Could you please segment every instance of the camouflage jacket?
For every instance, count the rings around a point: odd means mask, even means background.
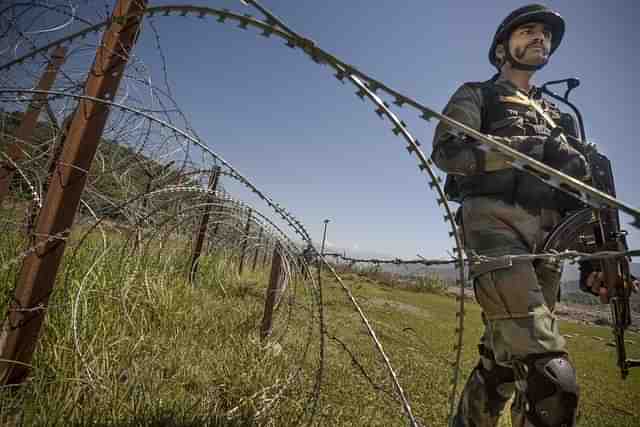
[[[580,152],[559,138],[551,136],[551,126],[532,105],[531,101],[536,102],[553,121],[565,130],[566,134],[577,136],[576,124],[571,115],[561,113],[554,104],[542,98],[537,88],[533,88],[524,99],[517,96],[518,90],[509,80],[499,79],[483,82],[465,83],[455,92],[442,113],[486,134],[494,136],[501,142],[533,158],[580,179],[587,179],[589,174],[587,162]],[[477,143],[449,126],[441,122],[437,127],[434,135],[432,159],[438,167],[448,174],[446,189],[449,199],[460,201],[468,196],[484,195],[495,197],[510,203],[516,203],[531,209],[545,208],[563,210],[562,204],[567,203],[567,197],[558,196],[556,191],[536,178],[509,166],[498,152],[485,152],[477,148]]]

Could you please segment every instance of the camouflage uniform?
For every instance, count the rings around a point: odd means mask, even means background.
[[[507,401],[516,393],[512,407],[513,426],[525,426],[524,413],[527,407],[524,388],[515,386],[517,381],[525,381],[533,363],[543,355],[566,356],[565,342],[558,330],[558,322],[553,314],[559,291],[561,263],[536,261],[490,262],[472,266],[470,272],[476,298],[483,310],[482,319],[486,328],[480,344],[480,361],[469,377],[462,394],[454,425],[462,427],[495,427]],[[572,202],[539,180],[507,165],[498,153],[479,150],[477,144],[441,122],[436,130],[432,158],[439,168],[448,173],[446,188],[449,197],[461,202],[461,221],[465,251],[493,257],[510,254],[532,254],[542,245],[548,232],[557,224],[565,210],[573,209]],[[575,125],[570,116],[562,114],[554,105],[540,98],[538,89],[533,88],[523,99],[517,95],[518,90],[511,82],[494,77],[491,81],[464,84],[457,90],[444,110],[444,114],[486,134],[492,135],[502,142],[532,157],[578,178],[585,178],[588,174],[586,162],[579,152],[552,134],[550,126],[527,101],[533,99],[557,123],[571,133],[575,133]],[[541,423],[536,425],[557,425]]]

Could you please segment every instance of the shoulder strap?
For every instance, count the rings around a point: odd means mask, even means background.
[[[518,91],[517,91],[515,95],[524,101],[528,102],[531,107],[538,112],[549,125],[553,129],[558,127],[553,120],[536,101],[527,97]],[[563,142],[568,143],[565,136],[561,133],[559,135]]]
[[[469,83],[470,86],[475,89],[480,89],[482,94],[481,119],[481,128],[480,130],[483,134],[488,132],[487,124],[488,126],[488,113],[497,100],[499,95],[496,91],[494,81],[491,79],[483,82],[479,82]]]

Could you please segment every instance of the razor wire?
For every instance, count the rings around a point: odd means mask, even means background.
[[[142,199],[149,198],[150,195],[152,199],[159,199],[164,194],[180,192],[198,193],[201,195],[211,195],[210,192],[201,187],[192,185],[186,185],[174,187],[167,187],[162,189],[154,190],[149,193],[139,193],[131,200],[124,204],[118,204],[115,199],[108,204],[105,208],[99,210],[100,213],[104,215],[111,213],[124,211],[126,208],[131,206]],[[276,227],[283,238],[284,258],[288,265],[297,263],[297,254],[299,251],[299,247],[293,243],[279,226],[278,226],[265,215],[261,212],[259,215],[266,221],[268,221]],[[227,171],[224,171],[224,175],[230,177],[244,185],[252,186],[252,184],[242,175],[231,166]],[[281,213],[283,217],[288,218],[292,216],[278,205],[268,199],[271,205],[275,207],[276,211]],[[130,220],[131,225],[148,215],[138,209],[138,212],[134,212],[135,220]],[[303,365],[301,362],[295,370],[298,376],[302,373]],[[299,221],[294,218],[288,221],[295,228],[300,228],[294,224],[299,223]],[[263,198],[267,197],[254,186],[253,190]],[[189,181],[194,182],[191,178],[192,173],[187,172],[185,181]],[[241,235],[242,231],[242,227],[237,227],[235,231],[235,235]],[[15,264],[18,260],[18,258],[22,258],[28,254],[26,253],[21,255],[9,264]],[[55,236],[48,238],[46,242],[58,240]],[[242,241],[236,241],[236,251],[241,242]],[[301,233],[298,229],[298,234],[304,236],[304,228]],[[318,302],[313,299],[310,301],[319,306]],[[306,349],[300,357],[306,357]],[[89,192],[91,192],[91,179],[88,188]],[[223,159],[222,161],[226,166],[230,166]],[[13,97],[5,98],[6,99],[16,100]],[[313,280],[310,289],[314,289]],[[310,343],[307,341],[306,347],[307,349]],[[199,172],[204,172],[205,170],[200,169]],[[310,396],[311,400],[315,398],[314,396]],[[287,266],[286,271],[291,271]],[[25,99],[20,102],[25,102],[28,100]],[[192,212],[196,213],[199,211],[195,210]],[[60,95],[61,96],[66,96],[70,94]],[[73,260],[73,255],[69,258]],[[78,327],[74,326],[74,331]],[[205,207],[206,203],[201,205]],[[253,220],[254,224],[256,221],[254,218]],[[226,203],[230,203],[228,199]],[[217,158],[215,163],[218,163]]]
[[[409,144],[408,149],[409,153],[415,152],[420,161],[420,169],[427,172],[431,178],[430,185],[439,195],[438,202],[443,205],[447,213],[445,220],[451,224],[452,230],[449,235],[456,238],[457,247],[453,249],[461,255],[459,237],[452,213],[447,203],[438,178],[431,169],[431,161],[426,158],[419,148],[419,143],[410,135],[403,122],[398,119],[388,108],[387,104],[380,100],[376,95],[360,82],[356,76],[350,76],[350,80],[359,87],[358,95],[362,98],[366,96],[378,105],[377,112],[381,117],[383,113],[395,124],[394,131],[396,135],[402,134]],[[240,21],[239,27],[246,29],[249,24],[263,28],[263,34],[266,38],[273,32],[287,40],[287,45],[292,48],[296,46],[293,39],[287,34],[282,33],[270,26],[249,16],[242,16],[226,11],[219,11],[214,9],[185,6],[174,7],[170,6],[163,8],[149,8],[148,13],[151,17],[157,12],[163,11],[166,17],[172,12],[180,12],[182,16],[192,13],[197,13],[201,18],[208,14],[218,15],[218,22],[223,22],[228,18]],[[459,297],[460,309],[457,316],[459,325],[456,329],[458,342],[454,347],[456,354],[456,361],[452,366],[454,370],[452,391],[450,408],[452,408],[455,400],[455,390],[458,380],[459,364],[461,351],[464,310],[464,298]],[[77,37],[81,37],[97,29],[99,25],[63,39],[58,43],[65,43]],[[460,268],[460,278],[459,283],[462,291],[464,285],[464,278],[462,268]],[[21,62],[23,58],[19,58],[6,66],[11,66]],[[415,420],[411,415],[409,417],[415,426]],[[409,414],[408,403],[404,410]],[[48,48],[52,47],[58,44],[49,44]],[[396,389],[401,390],[398,383]],[[396,379],[392,372],[392,379]]]
[[[317,63],[329,65],[337,71],[336,78],[342,81],[345,77],[360,79],[366,83],[367,89],[374,93],[379,90],[394,99],[393,103],[399,107],[407,106],[419,111],[423,119],[435,118],[478,141],[484,151],[496,151],[506,157],[506,161],[513,167],[535,176],[551,186],[569,194],[595,208],[607,207],[621,210],[633,217],[638,224],[632,223],[636,227],[640,227],[640,210],[635,208],[523,154],[489,137],[426,106],[372,78],[353,66],[345,63],[316,45],[313,41],[290,30],[278,19],[255,1],[244,2],[253,5],[266,16],[266,22],[256,19],[250,15],[239,15],[225,9],[221,10],[206,7],[190,6],[162,6],[148,8],[146,12],[149,17],[162,13],[166,16],[176,13],[185,16],[192,14],[200,18],[210,15],[217,16],[220,23],[228,19],[239,22],[238,28],[246,29],[250,26],[260,29],[264,37],[269,37],[274,34],[284,39],[291,48],[300,48]],[[108,22],[103,22],[37,49],[1,66],[0,70],[7,69],[49,49],[71,41],[75,39],[100,30]],[[405,127],[403,122],[397,131],[401,132]]]
[[[434,117],[479,140],[485,148],[490,147],[507,156],[512,166],[534,174],[551,185],[564,191],[568,189],[578,190],[580,199],[591,206],[602,207],[594,202],[593,198],[605,206],[616,207],[638,218],[638,211],[577,181],[525,156],[474,130],[418,103],[409,97],[405,96],[322,50],[312,41],[291,31],[275,17],[255,2],[249,2],[258,8],[266,17],[266,23],[249,15],[239,15],[226,10],[218,10],[204,7],[188,6],[172,6],[149,8],[147,12],[149,16],[162,13],[166,16],[178,12],[182,17],[191,14],[203,18],[207,15],[217,16],[217,22],[224,22],[228,19],[239,23],[238,28],[246,29],[250,26],[263,30],[261,35],[268,37],[274,34],[284,39],[289,47],[294,48],[299,47],[317,63],[326,63],[337,71],[336,78],[342,81],[346,77],[359,88],[357,94],[362,98],[366,97],[377,104],[376,112],[381,116],[385,115],[394,124],[393,131],[396,135],[402,134],[409,142],[408,151],[418,157],[421,170],[426,170],[430,177],[429,185],[439,193],[438,203],[444,206],[446,211],[445,220],[451,224],[452,230],[449,234],[456,239],[456,251],[461,258],[462,252],[457,229],[437,177],[431,169],[432,163],[417,147],[417,141],[410,136],[404,122],[398,120],[390,110],[389,105],[374,93],[379,90],[394,99],[393,103],[399,107],[406,105],[418,110],[421,114],[421,118],[427,120]],[[457,354],[454,370],[452,392],[450,400],[450,417],[453,412],[458,376],[462,338],[464,310],[464,297],[458,296],[461,307],[458,313],[459,325],[457,329],[458,341],[454,349]],[[462,293],[465,281],[461,261],[458,265],[460,275],[459,284]],[[0,68],[9,67],[29,57],[23,56]],[[96,26],[82,31],[85,34],[96,30]],[[77,36],[73,35],[59,42],[67,42]],[[46,47],[50,48],[55,44],[51,44]],[[541,172],[546,175],[540,177]],[[568,188],[559,188],[563,185]]]
[[[87,188],[87,192],[90,196],[97,197],[101,200],[105,201],[107,205],[97,211],[100,214],[108,214],[116,212],[123,212],[128,208],[130,212],[128,221],[132,224],[144,221],[145,217],[149,218],[145,211],[141,211],[139,206],[131,206],[141,197],[133,197],[128,203],[122,204],[117,199],[111,196],[101,194],[98,189],[99,183],[91,182],[90,178]],[[292,271],[290,266],[297,261],[297,256],[298,248],[278,226],[261,213],[259,214],[264,216],[265,221],[269,221],[278,229],[280,234],[284,237],[283,244],[284,254],[283,252],[284,274],[286,278],[290,277]],[[115,180],[126,185],[127,174],[134,169],[125,165],[124,170],[115,167],[108,167],[113,165],[105,165],[105,162],[114,162],[114,158],[105,158],[108,156],[103,156],[98,152],[96,158],[96,163],[100,163],[103,173],[105,168],[109,169]],[[306,235],[306,240],[310,240],[301,223],[282,207],[269,200],[269,204],[283,217],[292,218],[288,222],[298,229],[297,234]],[[125,94],[118,101],[123,102],[130,100],[128,82],[137,78],[137,76],[127,75],[123,83]],[[225,174],[237,180],[246,186],[253,186],[240,174],[232,168],[228,171],[225,171]],[[47,105],[47,111],[54,128],[59,129],[58,122],[55,113],[51,107],[51,101]],[[290,375],[288,381],[283,385],[274,384],[273,386],[279,389],[278,394],[280,397],[286,388],[287,384],[290,384],[293,377]],[[140,110],[150,113],[158,112],[163,113],[169,111],[165,108],[155,109],[140,107]],[[304,359],[310,344],[311,333],[311,329],[309,329],[308,339],[306,341],[305,348],[301,353],[301,358]],[[61,240],[58,236],[49,236],[44,243],[35,247],[46,245],[47,243]],[[277,396],[270,400],[269,405],[263,407],[257,414],[264,414],[267,409],[277,400]],[[25,253],[20,255],[8,264],[15,264],[21,258],[22,258],[35,248],[31,247]],[[73,329],[75,334],[77,334],[77,327],[76,322],[78,318],[76,314],[77,304],[75,304],[73,320],[74,324]],[[299,377],[303,370],[303,364],[299,363],[292,374],[294,374]],[[23,170],[31,172],[31,168],[24,164],[16,166],[22,175]],[[190,167],[191,160],[187,157],[180,170],[192,168]],[[137,129],[143,124],[144,118],[140,118],[138,124],[134,123],[130,126],[130,129]],[[153,93],[160,91],[156,88],[152,88],[150,83],[149,85],[152,95],[151,99],[153,99]],[[260,197],[265,198],[254,186],[252,190]],[[235,235],[241,235],[242,227],[238,227],[235,231]],[[83,205],[93,214],[93,211],[88,204],[83,201]],[[234,418],[233,411],[229,411],[226,415],[230,418]],[[82,88],[80,84],[73,86],[74,91]],[[35,199],[39,195],[32,190],[32,198]],[[261,221],[253,218],[252,222],[254,225]],[[77,296],[73,301],[79,301],[81,289]],[[87,49],[88,53],[96,49],[92,46]],[[26,99],[18,99],[19,103],[29,101]],[[130,156],[124,156],[123,160],[125,163]],[[143,200],[147,195],[138,193],[136,196],[142,195]],[[92,376],[91,371],[87,369],[88,377]],[[197,206],[192,208],[194,213],[197,213]],[[312,304],[318,304],[314,299],[311,299]],[[115,123],[114,126],[123,125],[123,123]],[[71,230],[66,230],[64,234],[69,234]],[[69,258],[73,261],[74,253]],[[28,184],[30,182],[25,176],[25,180]],[[82,360],[83,358],[81,352],[78,352]],[[237,240],[236,246],[242,243]],[[158,196],[158,191],[156,191],[154,196]],[[182,214],[185,214],[185,210],[182,208]],[[241,219],[237,214],[235,219]],[[189,218],[182,218],[187,222]],[[260,224],[261,228],[264,228],[264,224]],[[214,155],[214,164],[217,162]],[[110,123],[115,122],[117,120],[111,120]],[[248,250],[254,249],[252,245]],[[154,182],[154,187],[159,186]],[[50,101],[56,98],[50,97]],[[252,236],[246,236],[248,240]],[[313,279],[311,288],[313,290]],[[314,313],[315,309],[309,312]],[[143,78],[143,83],[147,82]],[[302,228],[302,232],[300,232],[299,228]],[[99,220],[103,221],[104,217]],[[265,234],[273,234],[268,232]],[[115,159],[116,163],[119,160]],[[102,177],[95,177],[99,179]],[[8,267],[10,265],[4,264]],[[320,361],[321,364],[325,362]],[[4,86],[7,86],[5,82]],[[151,156],[157,158],[157,156]],[[151,181],[155,181],[153,178]]]
[[[464,285],[462,253],[457,229],[436,175],[431,170],[432,163],[419,150],[417,141],[411,137],[404,123],[396,118],[390,111],[389,105],[375,94],[376,90],[382,90],[395,99],[393,103],[400,107],[406,104],[422,112],[422,116],[425,120],[433,116],[447,123],[450,119],[426,108],[410,98],[405,97],[370,78],[354,68],[343,63],[321,50],[312,42],[292,32],[255,2],[249,2],[260,9],[267,17],[267,23],[255,20],[251,17],[236,15],[228,11],[216,11],[211,9],[188,6],[169,6],[149,9],[149,15],[162,11],[167,15],[177,10],[185,16],[189,13],[197,14],[202,18],[208,14],[218,15],[218,21],[222,22],[226,19],[237,20],[240,24],[240,28],[246,28],[250,25],[264,30],[262,35],[266,37],[274,33],[287,40],[289,47],[299,47],[315,61],[320,63],[324,61],[337,70],[336,78],[343,80],[345,76],[355,85],[359,87],[358,95],[362,98],[366,97],[374,102],[379,107],[376,111],[380,116],[385,115],[394,125],[393,131],[396,136],[400,134],[411,142],[407,148],[410,154],[415,153],[419,157],[421,170],[427,170],[432,180],[429,184],[439,195],[438,203],[446,207],[445,221],[449,221],[452,226],[451,236],[455,238],[457,246],[454,251],[458,252],[458,260],[449,261],[458,265],[461,274],[460,285]],[[480,139],[484,144],[512,157],[508,160],[516,159],[512,165],[529,172],[540,173],[540,168],[544,172],[544,168],[534,163],[529,170],[526,166],[531,164],[530,159],[519,157],[519,153],[510,153],[507,147],[500,147],[499,143]],[[600,203],[597,207],[613,205],[630,214],[629,207],[608,199],[578,186],[581,198],[587,204],[594,206],[594,201],[590,197]],[[545,171],[550,173],[551,178],[559,178],[555,181],[551,180],[547,182],[557,184],[556,189],[563,184],[574,189],[576,183],[566,182],[564,177],[554,176],[554,171]],[[460,325],[463,321],[463,298],[461,298]],[[469,134],[469,129],[460,128],[458,123],[448,123]],[[456,376],[458,367],[456,363],[454,378],[454,390],[451,396],[455,395]],[[291,34],[283,35],[279,31],[276,25]],[[19,63],[30,56],[26,56],[13,61]],[[0,68],[13,66],[15,64],[10,63]],[[462,330],[458,334],[461,342]],[[530,257],[539,257],[542,255],[531,255]],[[637,222],[638,216],[632,214]],[[460,347],[458,347],[458,360],[460,352]],[[88,32],[97,31],[90,28]],[[471,136],[478,137],[470,131]],[[592,256],[595,254],[581,254]],[[53,43],[49,48],[57,44]]]
[[[38,94],[49,95],[55,97],[68,97],[80,100],[81,99],[102,103],[142,117],[163,127],[168,129],[193,144],[197,146],[229,170],[227,175],[244,185],[260,198],[282,218],[292,229],[297,234],[306,242],[311,242],[311,239],[300,221],[294,217],[286,210],[264,193],[257,188],[250,180],[241,174],[229,163],[199,140],[169,123],[159,119],[143,111],[118,103],[102,99],[91,97],[85,95],[71,94],[54,91],[45,91],[22,89],[0,89],[0,97],[4,94]]]

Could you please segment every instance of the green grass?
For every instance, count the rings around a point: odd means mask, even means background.
[[[408,426],[381,359],[358,316],[340,288],[327,274],[323,278],[324,315],[326,322],[326,343],[321,388],[318,394],[313,388],[319,375],[320,341],[316,294],[301,283],[292,283],[275,319],[274,334],[266,344],[258,338],[269,271],[261,270],[238,277],[236,259],[225,253],[209,254],[201,262],[196,288],[185,280],[189,246],[175,241],[160,252],[152,245],[138,257],[122,239],[110,238],[106,250],[99,236],[90,236],[74,254],[75,243],[71,243],[51,301],[51,305],[33,363],[32,377],[23,388],[0,395],[0,414],[8,424],[20,418],[21,425],[180,426],[286,426],[308,421],[315,407],[314,426]],[[456,302],[451,297],[423,290],[439,290],[438,284],[401,289],[347,272],[341,276],[358,299],[389,356],[417,416],[428,426],[445,426],[448,407]],[[582,390],[580,427],[637,426],[640,418],[640,372],[634,372],[622,382],[615,366],[615,350],[606,345],[611,336],[610,329],[565,322],[561,326],[577,369]],[[482,331],[479,306],[467,303],[461,383],[476,362],[476,344]],[[21,251],[20,239],[4,233],[0,247],[3,264]],[[17,267],[0,273],[2,296],[10,292]],[[640,336],[629,333],[629,356],[640,357]],[[501,426],[511,425],[506,418]],[[1,308],[6,311],[6,297]]]

